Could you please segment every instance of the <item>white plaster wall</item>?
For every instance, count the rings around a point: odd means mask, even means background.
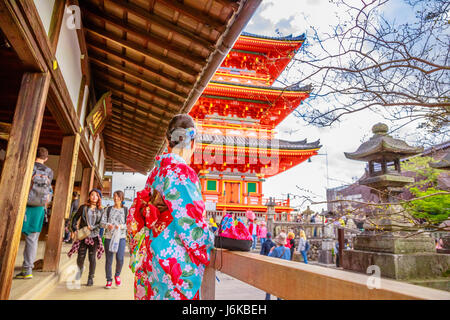
[[[47,34],[48,35],[51,22],[51,21],[55,0],[34,0],[34,3],[38,12]]]
[[[65,11],[64,15],[56,52],[56,57],[60,69],[63,76],[75,110],[78,104],[79,93],[82,76],[81,65],[80,61],[81,55],[76,29],[69,29],[65,22],[70,18],[70,14]]]

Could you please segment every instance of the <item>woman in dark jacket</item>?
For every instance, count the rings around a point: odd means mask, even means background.
[[[69,258],[73,253],[78,252],[77,264],[79,269],[75,280],[80,280],[84,267],[83,267],[87,252],[88,252],[89,266],[89,274],[87,286],[92,286],[95,273],[96,263],[96,255],[99,260],[104,251],[101,239],[99,235],[101,219],[102,219],[103,211],[101,204],[101,199],[102,195],[99,189],[94,189],[89,192],[88,202],[80,206],[78,210],[72,218],[70,225],[72,233],[72,238],[76,240],[68,254]],[[77,234],[79,230],[85,227],[86,225],[90,231],[89,236],[82,240],[77,240]]]

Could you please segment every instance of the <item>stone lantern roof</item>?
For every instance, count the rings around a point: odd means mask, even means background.
[[[434,168],[439,169],[450,170],[450,152],[448,153],[447,153],[445,157],[440,161],[436,163],[430,163],[430,166]]]
[[[383,123],[379,123],[372,126],[372,131],[374,134],[368,141],[363,143],[355,152],[351,153],[344,152],[345,156],[349,159],[363,161],[370,161],[383,157],[386,159],[398,159],[415,155],[423,151],[423,147],[412,147],[402,140],[396,139],[387,134],[389,129],[387,125]]]

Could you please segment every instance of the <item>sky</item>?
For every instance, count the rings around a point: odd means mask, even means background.
[[[300,196],[309,196],[314,202],[326,201],[326,189],[352,183],[364,173],[365,163],[346,159],[343,152],[353,152],[372,135],[371,130],[372,126],[379,122],[387,122],[379,115],[369,111],[364,111],[345,118],[331,127],[320,128],[309,125],[303,120],[291,114],[277,127],[279,139],[294,141],[306,139],[310,142],[320,139],[322,147],[319,151],[319,155],[312,157],[310,162],[306,161],[297,166],[266,180],[263,184],[263,192],[266,197],[286,198],[288,193]],[[312,33],[310,28],[311,24],[320,32],[325,32],[329,26],[337,21],[335,7],[329,4],[328,0],[264,0],[244,31],[267,36],[286,35],[293,34],[294,36],[305,33],[308,38]],[[124,190],[126,186],[135,186],[137,190],[142,190],[145,184],[146,177],[140,174],[114,173],[113,178],[113,190]],[[397,16],[406,17],[402,0],[393,0],[386,15],[393,17]],[[414,138],[407,133],[413,129],[407,126],[399,132],[400,136]],[[315,212],[326,208],[326,204],[310,206]],[[291,202],[294,207],[301,205],[303,200],[296,198]],[[308,203],[304,203],[300,210],[305,210]],[[126,197],[130,196],[133,192],[127,191]]]

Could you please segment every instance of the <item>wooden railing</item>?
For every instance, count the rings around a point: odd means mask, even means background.
[[[361,300],[404,300],[414,299],[437,300],[450,300],[449,292],[424,287],[387,279],[380,279],[379,284],[375,289],[370,287],[377,285],[372,275],[368,275],[285,260],[264,256],[253,253],[231,251],[216,248],[217,252],[212,254],[212,259],[210,264],[205,270],[201,291],[202,300],[215,300],[216,270],[220,270],[221,272],[280,298],[288,300]]]

